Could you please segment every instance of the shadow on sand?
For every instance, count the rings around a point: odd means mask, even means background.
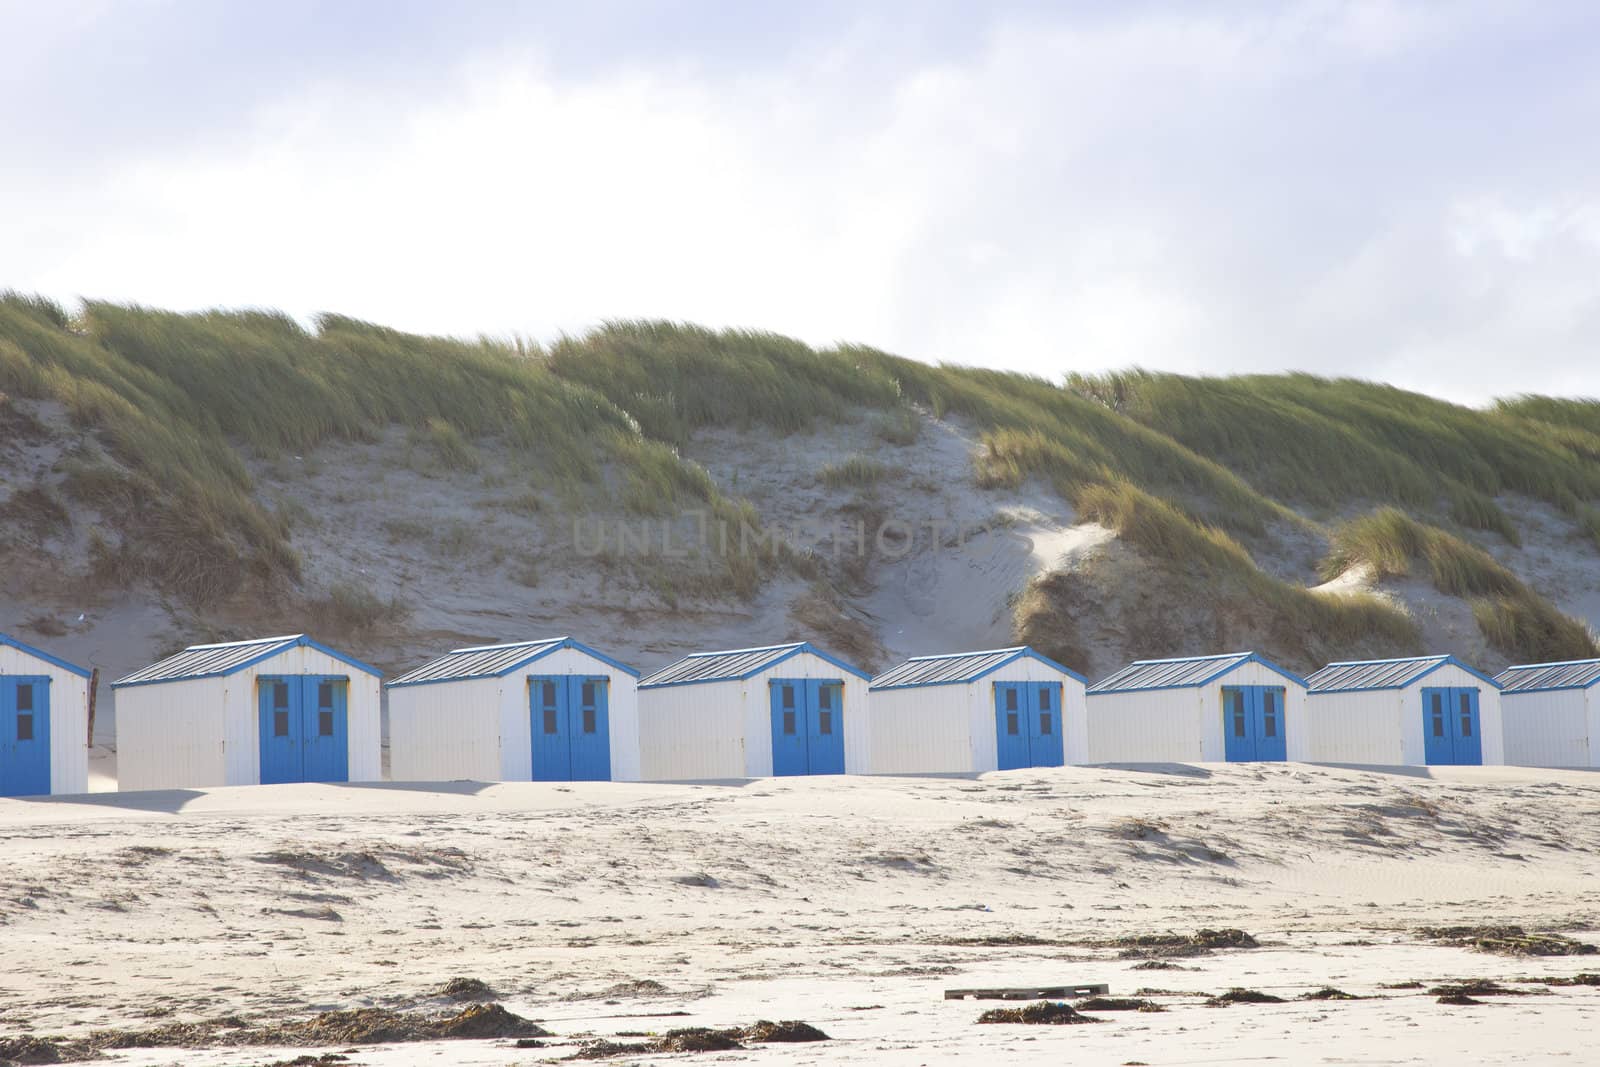
[[[181,811],[191,802],[205,795],[203,791],[187,789],[172,789],[129,792],[108,792],[9,798],[15,800],[38,805],[77,805],[171,814]]]

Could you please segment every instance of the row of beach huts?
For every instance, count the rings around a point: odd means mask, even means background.
[[[191,647],[115,681],[119,789],[139,790],[278,783],[382,780],[382,697],[387,696],[392,781],[724,780],[776,775],[967,773],[1055,765],[1286,760],[1355,765],[1408,766],[1483,764],[1600,767],[1600,660],[1517,666],[1490,677],[1448,655],[1331,664],[1303,679],[1252,652],[1135,662],[1095,683],[1027,647],[912,658],[874,677],[807,642],[689,655],[648,675],[569,637],[457,649],[385,683],[379,671],[303,635]],[[85,792],[89,671],[0,633],[0,796]]]

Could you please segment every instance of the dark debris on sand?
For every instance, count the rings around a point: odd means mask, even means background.
[[[1345,1001],[1365,999],[1330,986],[1326,986],[1317,990],[1301,994],[1298,999],[1313,1001]]]
[[[623,1056],[668,1053],[690,1053],[741,1050],[749,1043],[829,1041],[829,1036],[819,1029],[799,1020],[772,1021],[761,1020],[749,1026],[740,1028],[718,1029],[699,1027],[675,1029],[643,1042],[624,1043],[603,1039],[591,1041],[565,1059],[572,1060],[600,1060]]]
[[[1042,1001],[1019,1008],[999,1008],[987,1010],[980,1015],[977,1022],[983,1024],[1069,1025],[1102,1022],[1097,1018],[1083,1014],[1068,1004],[1060,1002]]]
[[[1514,925],[1481,925],[1471,926],[1423,927],[1416,931],[1420,937],[1443,944],[1471,948],[1478,951],[1513,956],[1555,956],[1588,955],[1600,953],[1600,947],[1555,933],[1530,934],[1523,927]]]
[[[1205,1002],[1207,1007],[1224,1007],[1236,1004],[1261,1004],[1284,1003],[1284,998],[1254,990],[1239,988],[1233,988],[1224,993],[1210,998]]]
[[[0,1064],[11,1064],[26,1065],[72,1063],[97,1058],[98,1052],[58,1038],[40,1038],[29,1035],[14,1037],[0,1037]]]
[[[278,1046],[283,1047],[318,1047],[460,1039],[547,1037],[550,1033],[534,1022],[511,1013],[497,1003],[471,1005],[453,1013],[434,1014],[397,1012],[388,1009],[370,1008],[328,1012],[289,1023],[254,1025],[232,1016],[198,1023],[174,1023],[140,1031],[100,1030],[73,1044],[94,1052],[116,1049]]]
[[[1569,976],[1557,976],[1537,978],[1532,980],[1547,986],[1559,986],[1563,987],[1580,986],[1600,987],[1600,973],[1582,972],[1581,973]]]
[[[1442,983],[1428,990],[1429,995],[1442,996],[1512,996],[1541,995],[1546,991],[1533,989],[1505,987],[1492,980],[1475,978],[1454,980]]]
[[[455,977],[446,982],[440,989],[438,995],[449,1000],[460,1002],[492,1002],[495,998],[495,992],[486,982],[473,977]]]
[[[1130,935],[1093,943],[1098,947],[1112,947],[1121,949],[1120,958],[1130,959],[1143,958],[1184,957],[1206,955],[1218,949],[1251,949],[1259,947],[1259,943],[1251,934],[1236,928],[1200,929],[1191,935],[1165,934]]]
[[[1126,1011],[1159,1012],[1166,1011],[1164,1007],[1150,1000],[1141,998],[1124,998],[1104,996],[1096,996],[1077,1001],[1074,1006],[1080,1011],[1086,1012],[1099,1011]]]

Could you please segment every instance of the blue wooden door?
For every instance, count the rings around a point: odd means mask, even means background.
[[[1451,721],[1451,690],[1447,688],[1426,687],[1421,690],[1425,764],[1431,765],[1449,765],[1455,763]]]
[[[298,782],[302,780],[304,762],[302,753],[304,690],[301,678],[289,676],[262,676],[258,680],[260,750],[259,754],[260,782],[266,784]]]
[[[1060,683],[1027,683],[1029,712],[1026,718],[1028,727],[1029,767],[1060,766],[1064,764],[1062,687]]]
[[[305,676],[297,679],[301,689],[301,782],[345,782],[349,780],[348,759],[348,683],[346,679],[335,677]]]
[[[571,780],[611,780],[610,756],[607,678],[572,676],[566,679],[568,692]]]
[[[1450,691],[1453,712],[1451,728],[1454,762],[1459,765],[1482,765],[1482,751],[1479,716],[1479,691],[1474,688],[1455,688]]]
[[[807,681],[807,750],[808,774],[845,774],[845,762],[843,716],[843,684],[838,682],[811,679]]]
[[[1030,766],[1029,743],[1029,732],[1027,723],[1029,687],[1027,683],[997,682],[994,687],[997,769],[1006,770]]]
[[[807,679],[773,679],[769,684],[770,695],[773,774],[777,776],[805,775],[809,773],[807,707]]]
[[[1253,687],[1231,686],[1223,688],[1223,726],[1225,746],[1224,753],[1226,761],[1233,762],[1252,761],[1255,757],[1255,724],[1257,704],[1254,698]]]
[[[46,676],[0,676],[0,796],[29,796],[50,794],[51,788],[50,733],[50,679]]]
[[[1287,757],[1284,713],[1285,707],[1285,689],[1281,687],[1263,687],[1253,687],[1252,702],[1255,708],[1254,734],[1255,750],[1254,759],[1258,761],[1285,761]]]
[[[569,679],[565,676],[530,677],[530,720],[532,751],[532,781],[569,781],[573,778]]]

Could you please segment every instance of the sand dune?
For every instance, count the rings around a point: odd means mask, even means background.
[[[1600,775],[1493,767],[1391,772],[1279,765],[1128,769],[1064,768],[953,778],[763,780],[725,785],[503,784],[283,786],[0,802],[0,1033],[70,1034],[230,1016],[274,1021],[338,1007],[444,1008],[434,993],[452,976],[482,979],[508,1007],[556,1033],[544,1051],[473,1041],[360,1049],[354,1063],[509,1063],[568,1054],[587,1036],[800,1017],[829,1032],[831,1043],[718,1053],[742,1062],[1227,1062],[1270,1055],[1291,1062],[1508,1062],[1582,1051],[1600,1013],[1600,989],[1576,987],[1449,1008],[1420,990],[1380,990],[1381,982],[1600,972],[1596,956],[1513,959],[1429,942],[1420,926],[1515,922],[1593,942],[1600,919]],[[1166,1013],[1101,1013],[1106,1023],[1079,1027],[976,1026],[983,1004],[943,1001],[945,986],[1106,981],[1117,995],[1159,986]],[[1104,940],[1205,927],[1241,927],[1263,946],[1171,960],[1184,970],[1140,970]],[[268,1062],[226,1051],[125,1050],[111,1054],[126,1064]],[[1208,1008],[1199,995],[1238,985],[1273,992],[1289,1003]],[[1323,1003],[1292,999],[1324,985],[1384,999]]]

